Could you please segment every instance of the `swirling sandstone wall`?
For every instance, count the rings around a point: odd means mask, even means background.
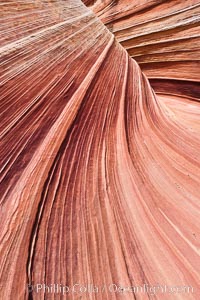
[[[1,116],[0,128],[1,134],[0,160],[1,164],[0,242],[0,299],[167,299],[199,299],[200,295],[200,203],[199,198],[200,172],[199,165],[200,134],[199,35],[199,25],[200,1],[110,1],[84,1],[88,8],[79,0],[29,1],[21,0],[0,2],[1,18],[0,54],[1,80],[0,104]],[[107,288],[112,282],[127,287],[142,285],[193,286],[194,293],[159,293],[155,295],[147,293],[111,293]],[[28,284],[34,286],[39,283],[67,285],[71,287],[76,283],[83,285],[106,286],[105,290],[100,290],[96,293],[49,293],[42,290],[38,293],[27,289]]]

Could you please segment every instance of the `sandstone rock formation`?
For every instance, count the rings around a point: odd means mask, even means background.
[[[159,299],[200,299],[200,203],[199,199],[200,171],[199,151],[200,147],[200,115],[199,22],[200,2],[196,0],[177,1],[112,0],[98,1],[63,0],[41,1],[12,0],[0,3],[1,16],[0,56],[1,156],[0,248],[0,299]],[[153,293],[125,291],[112,292],[109,288],[110,284],[124,287],[165,285],[169,287],[188,286],[193,288],[192,292],[161,292]],[[71,287],[75,284],[98,287],[98,292],[71,290],[64,295],[43,289],[38,292],[34,289],[37,284],[62,284]]]

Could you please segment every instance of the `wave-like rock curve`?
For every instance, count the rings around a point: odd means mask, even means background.
[[[98,13],[99,1],[92,7],[97,16],[79,0],[64,1],[9,1],[1,4],[2,9],[0,61],[1,69],[1,125],[1,148],[0,257],[0,299],[190,299],[199,299],[200,265],[199,254],[200,219],[199,194],[200,105],[198,101],[198,67],[181,80],[179,88],[169,75],[163,85],[160,76],[152,83],[158,93],[154,92],[146,76],[150,76],[149,72],[142,73],[138,64],[124,48],[128,39],[122,42],[117,31],[115,35],[122,45],[116,40],[110,30],[109,21],[115,22],[113,15]],[[141,285],[191,286],[195,292],[178,294],[160,293],[155,295],[146,293],[112,293],[107,287],[113,283],[127,287]],[[106,288],[95,293],[66,293],[64,297],[60,294],[26,289],[28,284],[34,286],[39,283],[73,285],[77,283],[84,286],[93,285]],[[115,26],[124,26],[125,33],[130,32],[124,20],[123,10]],[[152,64],[152,72],[159,74],[159,68]],[[99,18],[109,27],[108,31]],[[144,16],[139,13],[138,22]],[[190,64],[185,65],[187,73]],[[144,60],[149,58],[144,52]]]

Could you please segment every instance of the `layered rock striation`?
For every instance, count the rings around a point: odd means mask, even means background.
[[[0,299],[151,299],[198,299],[200,295],[199,285],[200,279],[199,240],[200,232],[200,204],[199,199],[200,171],[199,151],[200,147],[199,59],[198,13],[199,1],[96,1],[85,1],[89,9],[80,0],[30,1],[5,1],[0,4],[2,15],[0,43],[1,91],[0,98],[1,120],[0,124],[1,144],[0,261]],[[191,286],[191,292],[168,293],[159,291],[155,294],[144,292],[114,292],[109,289],[111,284],[124,287],[165,285],[169,287],[180,286]],[[71,287],[79,283],[75,292],[51,293],[47,289],[35,290],[37,284],[62,284]],[[78,286],[95,286],[99,288],[97,292],[81,292]]]

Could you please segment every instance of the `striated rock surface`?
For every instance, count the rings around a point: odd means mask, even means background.
[[[0,72],[1,91],[0,96],[1,120],[0,124],[1,144],[0,150],[1,172],[0,235],[0,299],[167,299],[200,299],[200,265],[200,203],[199,199],[200,171],[199,151],[200,147],[199,56],[199,1],[84,1],[88,8],[79,0],[21,1],[5,1],[1,3]],[[169,287],[190,286],[193,292],[162,293],[161,290],[156,293],[122,291],[114,292],[109,289],[111,284],[124,287],[165,285]],[[37,293],[35,285],[42,284],[62,284],[71,287],[78,283],[75,293],[71,290],[64,295],[41,290]],[[79,286],[98,286],[98,292],[81,292]]]
[[[123,47],[128,51],[129,55],[135,59],[148,77],[155,90],[159,92],[161,91],[167,93],[172,92],[178,94],[200,98],[200,90],[199,86],[200,76],[200,0],[190,0],[182,1],[174,0],[170,1],[156,0],[152,1],[142,0],[120,0],[116,1],[110,0],[99,0],[93,2],[91,7],[99,17],[114,34]],[[86,5],[92,2],[85,1]]]

